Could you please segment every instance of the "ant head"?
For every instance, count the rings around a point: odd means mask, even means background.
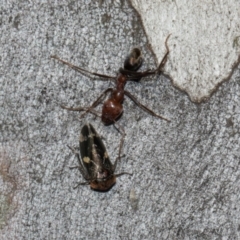
[[[141,50],[138,48],[134,48],[126,58],[124,64],[124,69],[132,71],[136,71],[141,67],[143,60]]]

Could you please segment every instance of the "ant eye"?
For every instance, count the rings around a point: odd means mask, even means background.
[[[134,48],[126,58],[124,64],[124,69],[132,71],[136,71],[141,67],[143,60],[141,52],[141,50],[137,48]]]

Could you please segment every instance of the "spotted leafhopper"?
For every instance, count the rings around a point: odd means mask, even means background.
[[[85,185],[89,184],[92,189],[98,191],[108,191],[116,182],[116,178],[124,174],[132,175],[130,173],[124,172],[118,174],[114,174],[117,164],[117,163],[120,158],[120,153],[123,141],[123,138],[122,138],[119,149],[119,155],[113,165],[110,160],[104,144],[102,140],[96,131],[91,124],[85,124],[82,129],[79,139],[80,154],[71,147],[69,147],[75,154],[77,157],[79,165],[76,167],[72,167],[79,169],[86,182],[78,183],[76,187],[80,185]]]

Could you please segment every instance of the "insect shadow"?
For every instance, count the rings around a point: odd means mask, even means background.
[[[151,75],[160,74],[163,72],[163,68],[166,62],[169,53],[169,49],[167,43],[170,36],[169,34],[165,41],[166,52],[159,65],[155,70],[148,70],[141,72],[137,72],[141,66],[143,61],[141,50],[138,48],[134,48],[126,58],[124,64],[124,68],[120,68],[116,77],[98,73],[89,71],[82,68],[74,65],[56,56],[50,56],[53,58],[67,65],[73,69],[83,74],[88,74],[115,81],[115,88],[108,88],[93,102],[91,106],[87,107],[74,107],[60,106],[64,109],[72,111],[85,111],[81,116],[82,117],[89,112],[101,118],[103,123],[106,125],[114,124],[121,117],[123,113],[123,106],[124,96],[128,97],[140,108],[148,113],[153,116],[170,122],[170,120],[162,116],[157,114],[146,106],[140,103],[131,93],[124,89],[127,81],[132,81],[139,82],[143,78]],[[98,106],[106,96],[109,93],[111,93],[109,97],[103,104],[101,116],[100,117],[97,112],[93,109]]]
[[[91,189],[98,191],[104,192],[110,190],[116,182],[116,178],[120,176],[125,174],[132,175],[131,173],[124,172],[117,174],[114,173],[117,165],[117,163],[120,159],[120,155],[123,144],[124,137],[122,137],[119,147],[119,151],[118,156],[113,165],[111,162],[103,142],[98,134],[90,123],[84,125],[82,129],[80,134],[79,141],[80,153],[73,148],[69,146],[68,147],[74,152],[77,157],[79,165],[75,167],[71,167],[72,170],[76,168],[80,171],[86,182],[81,182],[77,184],[74,188],[76,188],[80,185],[90,185]]]

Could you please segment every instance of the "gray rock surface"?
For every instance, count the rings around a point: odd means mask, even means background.
[[[117,184],[107,193],[92,192],[87,185],[73,190],[73,185],[82,180],[79,172],[68,168],[76,165],[77,161],[66,145],[77,146],[80,130],[85,122],[90,121],[103,137],[112,161],[117,157],[120,135],[113,126],[104,126],[99,119],[89,114],[83,119],[79,119],[79,114],[61,109],[60,104],[75,106],[89,106],[103,90],[112,85],[110,82],[98,81],[80,74],[49,57],[54,54],[90,70],[115,75],[126,55],[134,45],[142,48],[145,59],[142,69],[155,68],[156,64],[137,14],[126,1],[83,1],[63,1],[56,3],[39,1],[34,3],[23,1],[16,3],[6,2],[1,4],[2,13],[0,19],[1,36],[0,59],[0,130],[0,173],[1,239],[240,239],[240,200],[239,159],[240,145],[239,141],[240,107],[240,67],[235,70],[230,80],[222,84],[208,102],[198,105],[191,102],[186,94],[173,87],[169,79],[157,76],[138,83],[128,83],[126,88],[144,104],[172,120],[170,124],[145,113],[127,98],[124,103],[124,114],[118,123],[125,128],[126,136],[123,151],[124,156],[118,166],[117,172],[124,171],[133,172],[133,176],[123,176],[117,180]],[[137,201],[137,208],[133,207],[133,201]]]

